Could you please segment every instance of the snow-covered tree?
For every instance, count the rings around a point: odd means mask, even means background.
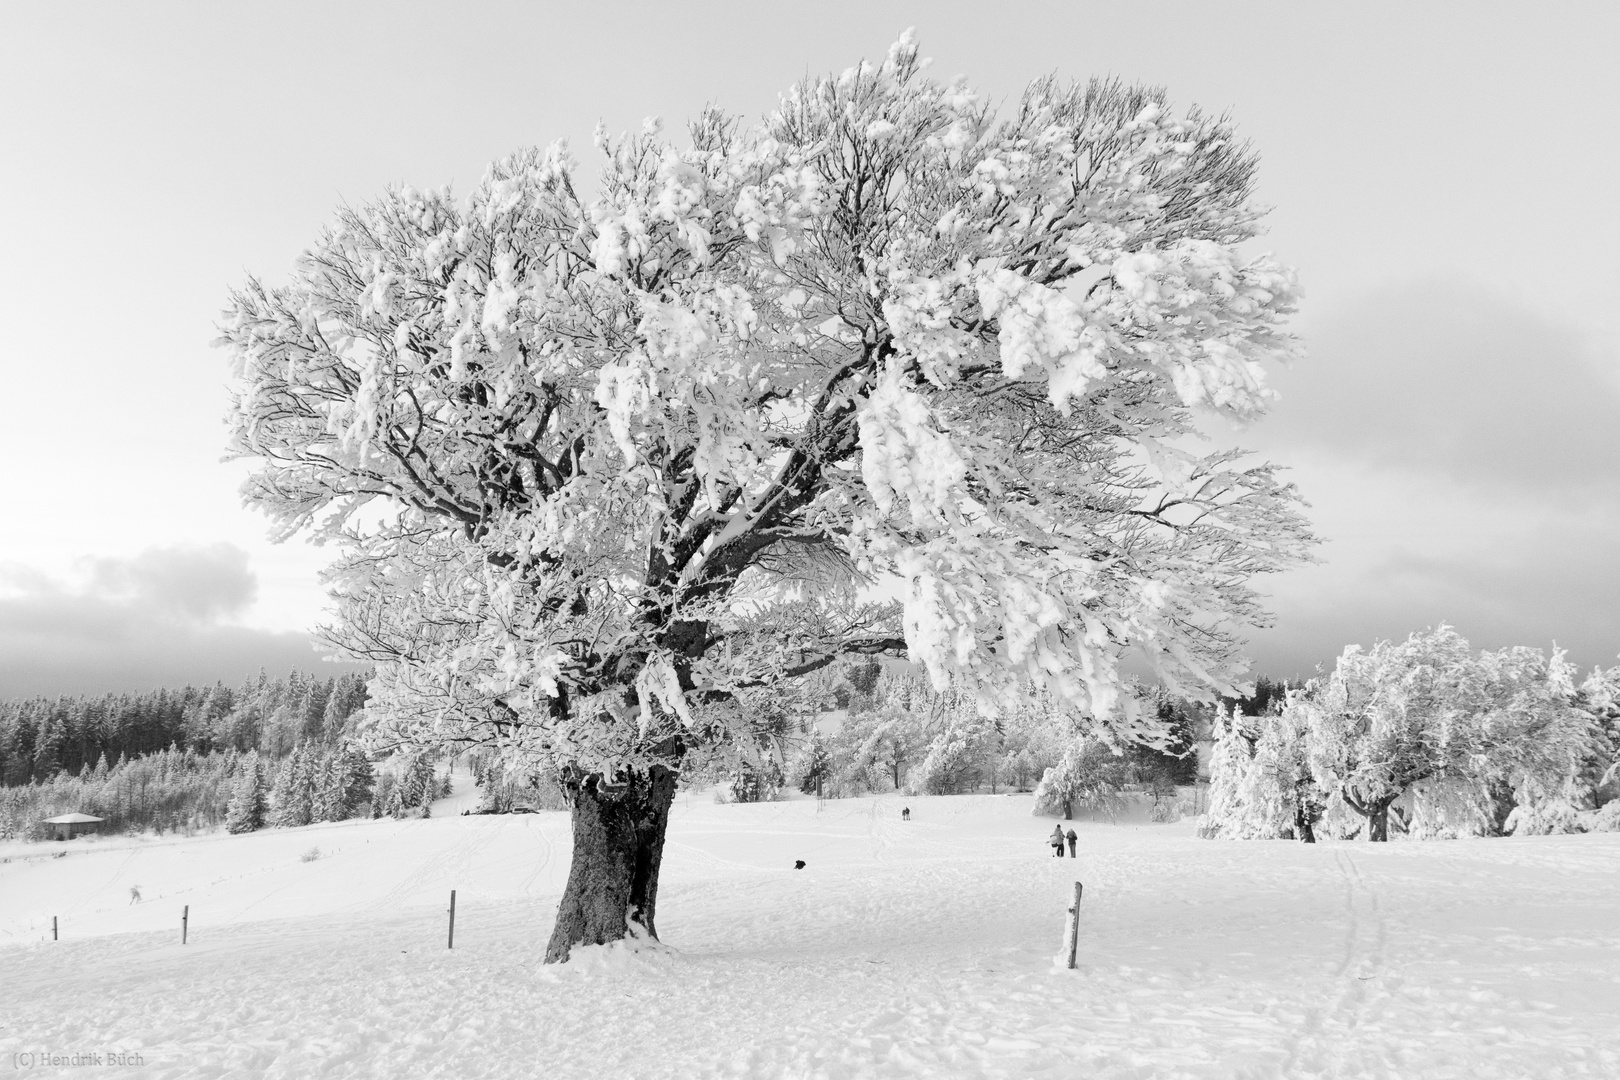
[[[921,760],[912,772],[911,785],[918,793],[935,795],[954,794],[976,787],[985,769],[985,743],[991,730],[983,723],[975,723],[960,717],[951,717],[949,721],[933,735]]]
[[[1059,816],[1070,819],[1076,806],[1094,813],[1102,812],[1111,816],[1124,806],[1123,792],[1130,778],[1129,765],[1116,749],[1095,738],[1081,738],[1070,741],[1059,763],[1046,770],[1035,790],[1033,813],[1038,816]]]
[[[282,762],[271,793],[272,823],[277,828],[298,827],[310,824],[314,820],[315,772],[316,761],[314,748],[306,744],[298,744]]]
[[[313,821],[340,821],[349,816],[345,795],[345,779],[341,762],[336,754],[329,751],[318,754],[312,772],[313,782],[312,815]]]
[[[1596,720],[1578,701],[1573,670],[1561,654],[1520,647],[1476,655],[1454,628],[1443,626],[1413,634],[1403,643],[1380,642],[1364,653],[1359,646],[1348,647],[1325,682],[1289,699],[1308,744],[1311,768],[1320,786],[1368,819],[1369,840],[1387,840],[1391,807],[1411,791],[1407,804],[1428,834],[1497,830],[1487,803],[1494,795],[1505,805],[1503,827],[1545,831],[1572,825],[1581,807],[1572,804],[1571,779],[1599,744]]]
[[[821,795],[833,777],[833,762],[828,739],[821,731],[813,731],[791,760],[786,776],[787,781],[804,793]]]
[[[395,776],[390,772],[383,771],[377,777],[371,802],[373,819],[385,816],[397,817],[402,815],[393,811],[399,807],[398,786]]]
[[[344,744],[337,757],[337,771],[342,780],[342,800],[345,818],[356,816],[362,807],[371,800],[375,774],[369,760],[360,748],[352,744]]]
[[[1245,720],[1235,706],[1230,715],[1217,718],[1210,765],[1210,786],[1207,809],[1199,824],[1199,835],[1206,838],[1237,838],[1245,831],[1239,823],[1246,819],[1248,811],[1243,799],[1248,788],[1247,777],[1252,765],[1253,744],[1244,728]]]
[[[851,785],[872,790],[900,790],[905,786],[908,774],[928,749],[938,697],[925,676],[902,669],[879,673],[865,692],[871,707],[848,716],[838,732]]]
[[[1595,808],[1588,765],[1602,756],[1607,745],[1598,719],[1580,698],[1574,668],[1557,649],[1549,657],[1537,649],[1518,647],[1480,654],[1478,675],[1484,704],[1479,719],[1473,768],[1485,785],[1498,784],[1512,792],[1513,808],[1503,822],[1503,831],[1522,835],[1583,832],[1583,814]]]
[[[1123,742],[1159,737],[1119,674],[1124,653],[1139,649],[1171,688],[1193,697],[1236,692],[1244,625],[1264,620],[1249,579],[1305,558],[1310,541],[1293,488],[1235,451],[1203,453],[1192,440],[1206,416],[1252,422],[1269,404],[1264,365],[1291,354],[1292,273],[1248,248],[1263,214],[1251,199],[1256,158],[1223,118],[1173,110],[1159,89],[1038,80],[1003,119],[962,82],[933,82],[908,35],[883,60],[796,86],[758,127],[706,111],[681,145],[656,129],[597,144],[607,160],[594,199],[583,198],[564,149],[522,151],[496,164],[464,204],[443,191],[398,190],[341,212],[281,287],[252,280],[232,297],[222,328],[240,380],[232,419],[234,452],[262,462],[244,490],[288,535],[307,528],[344,547],[330,580],[342,617],[332,639],[377,667],[366,709],[384,743],[420,748],[481,745],[561,771],[574,805],[573,865],[546,957],[565,960],[572,945],[654,933],[658,870],[676,777],[691,755],[758,743],[737,694],[856,654],[908,654],[942,687],[959,682],[991,708],[1039,688]],[[860,603],[863,582],[892,581],[899,610]]]
[[[1462,768],[1470,745],[1467,739],[1472,722],[1468,698],[1475,673],[1470,645],[1452,627],[1444,626],[1412,634],[1404,643],[1378,642],[1367,652],[1356,646],[1347,647],[1319,692],[1299,699],[1303,722],[1308,729],[1312,769],[1323,786],[1368,820],[1369,840],[1387,840],[1390,806],[1415,783]]]
[[[232,788],[232,795],[227,808],[226,827],[228,832],[236,834],[258,830],[265,826],[268,809],[268,803],[263,769],[256,752],[251,751],[238,761],[238,772]]]
[[[401,804],[407,808],[420,808],[438,797],[438,783],[432,761],[425,754],[413,754],[406,761],[400,774],[398,788]]]

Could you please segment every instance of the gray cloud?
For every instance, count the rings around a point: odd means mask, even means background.
[[[86,562],[84,582],[70,586],[25,567],[6,567],[0,582],[0,699],[35,695],[84,694],[240,680],[263,667],[278,673],[292,667],[333,673],[357,667],[324,663],[309,634],[276,632],[222,624],[222,620],[241,613],[252,603],[258,586],[245,552],[227,543],[209,547],[152,549],[128,559],[97,559]]]
[[[1284,398],[1255,434],[1285,461],[1288,442],[1320,446],[1374,464],[1424,471],[1465,485],[1568,497],[1575,490],[1608,501],[1620,494],[1620,389],[1604,372],[1605,363],[1576,334],[1505,298],[1456,284],[1425,280],[1375,294],[1329,318],[1308,335],[1309,358],[1276,380]]]
[[[103,558],[91,560],[89,594],[154,608],[166,615],[188,621],[209,622],[239,614],[255,601],[258,584],[245,551],[227,542],[205,547],[181,547],[153,548],[127,559]]]
[[[1310,676],[1318,663],[1327,668],[1348,643],[1369,646],[1378,639],[1402,640],[1413,631],[1444,622],[1456,627],[1476,648],[1491,649],[1520,645],[1550,649],[1556,642],[1583,671],[1595,665],[1613,666],[1620,647],[1620,567],[1612,556],[1614,523],[1592,522],[1582,529],[1565,523],[1524,539],[1524,546],[1439,558],[1399,546],[1377,561],[1348,573],[1323,566],[1296,572],[1275,597],[1276,627],[1250,636],[1256,673]]]

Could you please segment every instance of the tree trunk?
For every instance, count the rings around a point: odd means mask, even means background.
[[[1307,794],[1306,785],[1296,783],[1296,809],[1295,822],[1297,839],[1305,843],[1315,843],[1314,826],[1323,814],[1324,807]]]
[[[1392,800],[1381,800],[1372,804],[1369,808],[1368,820],[1369,824],[1369,842],[1388,842],[1389,811]]]
[[[1355,798],[1346,792],[1343,797],[1347,805],[1367,820],[1368,838],[1369,842],[1387,842],[1389,810],[1398,795],[1391,795],[1374,800],[1362,801]]]
[[[657,764],[645,773],[631,773],[611,785],[598,773],[565,784],[572,804],[573,849],[569,877],[545,957],[546,963],[565,962],[575,945],[603,944],[633,935],[656,939],[655,916],[658,880],[669,812],[676,789],[676,773]]]

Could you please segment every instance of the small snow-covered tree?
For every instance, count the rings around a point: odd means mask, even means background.
[[[310,824],[314,820],[315,772],[316,761],[314,746],[299,743],[281,763],[271,795],[273,825],[279,828],[298,827]]]
[[[400,815],[392,811],[399,806],[397,778],[390,772],[383,771],[377,777],[371,802],[373,819],[385,816],[396,817]]]
[[[438,797],[438,783],[432,761],[424,754],[413,754],[405,761],[399,776],[398,790],[402,805],[407,808],[420,808]]]
[[[1199,824],[1199,835],[1209,838],[1244,839],[1294,838],[1310,844],[1316,841],[1315,829],[1327,806],[1327,797],[1311,773],[1307,730],[1310,719],[1302,692],[1297,689],[1256,716],[1244,716],[1235,705],[1231,715],[1218,720],[1212,758],[1209,808]]]
[[[317,821],[342,821],[346,816],[343,777],[335,754],[329,751],[318,753],[313,768],[312,820]]]
[[[833,762],[828,739],[821,731],[813,731],[794,756],[787,771],[786,779],[803,793],[821,795],[833,776]]]
[[[848,716],[839,734],[840,742],[848,747],[849,768],[859,774],[858,783],[873,790],[881,790],[885,782],[893,790],[902,790],[911,767],[925,754],[929,739],[923,707],[920,701],[922,688],[908,677],[887,677],[874,687],[874,708]]]
[[[598,143],[606,162],[594,199],[583,198],[564,150],[522,151],[496,164],[464,204],[442,191],[400,190],[341,212],[281,287],[254,281],[233,295],[222,332],[239,374],[231,446],[262,464],[245,491],[288,534],[309,528],[344,548],[330,581],[342,616],[333,641],[377,666],[365,712],[381,744],[420,748],[483,745],[561,773],[574,807],[573,863],[546,957],[563,960],[575,944],[654,934],[658,871],[675,780],[690,756],[755,752],[754,716],[737,695],[854,655],[888,652],[920,662],[938,688],[960,683],[991,709],[1040,688],[1123,744],[1161,735],[1127,691],[1120,660],[1139,649],[1167,684],[1194,697],[1236,692],[1244,626],[1264,619],[1250,580],[1305,558],[1310,541],[1293,488],[1235,451],[1201,453],[1192,439],[1209,415],[1251,422],[1268,406],[1264,364],[1291,354],[1292,273],[1248,249],[1263,215],[1251,199],[1256,158],[1224,118],[1174,111],[1157,88],[1036,81],[1003,119],[963,83],[933,82],[908,35],[881,61],[796,86],[758,127],[707,111],[679,145],[656,130]],[[860,604],[863,581],[892,580],[898,610]]]
[[[370,762],[363,751],[353,744],[344,744],[337,757],[338,772],[342,780],[342,801],[345,818],[355,816],[366,803],[371,800],[375,774]]]
[[[1585,706],[1594,718],[1596,726],[1595,752],[1582,769],[1595,808],[1587,817],[1584,823],[1588,831],[1620,831],[1620,666],[1607,669],[1595,668],[1580,689]]]
[[[1247,812],[1243,799],[1253,754],[1253,746],[1244,729],[1244,718],[1235,706],[1230,715],[1217,718],[1210,764],[1210,786],[1206,811],[1199,823],[1198,834],[1205,838],[1237,838],[1241,830],[1235,823],[1243,819]]]
[[[1595,808],[1589,773],[1590,763],[1600,758],[1607,747],[1599,720],[1582,700],[1575,681],[1577,673],[1560,649],[1547,656],[1538,649],[1518,647],[1482,653],[1478,662],[1482,707],[1479,719],[1473,768],[1485,785],[1499,784],[1512,792],[1513,808],[1503,823],[1503,830],[1518,835],[1581,832],[1584,813]]]
[[[233,784],[231,798],[227,807],[226,828],[228,832],[235,834],[259,830],[265,826],[268,808],[263,769],[256,751],[251,751],[238,760],[236,778]]]
[[[918,793],[935,795],[954,794],[976,787],[983,770],[983,743],[985,732],[982,725],[953,718],[943,729],[936,732],[928,744],[924,755],[912,773],[911,785]]]
[[[1098,739],[1081,737],[1070,741],[1057,765],[1047,769],[1035,789],[1033,813],[1038,816],[1060,816],[1066,820],[1072,818],[1075,807],[1112,816],[1124,807],[1123,791],[1129,780],[1129,767],[1122,755]]]

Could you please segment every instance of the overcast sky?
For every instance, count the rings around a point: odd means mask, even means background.
[[[140,688],[318,663],[306,640],[324,605],[316,575],[328,553],[298,542],[275,546],[235,494],[244,466],[221,463],[227,360],[208,344],[227,291],[251,273],[277,280],[342,201],[364,201],[394,183],[469,189],[490,159],[565,137],[587,161],[595,123],[623,131],[656,114],[677,127],[707,102],[756,118],[797,78],[877,57],[911,25],[941,78],[961,73],[993,100],[1013,98],[1032,77],[1110,75],[1166,85],[1175,103],[1229,112],[1261,152],[1260,197],[1274,207],[1267,246],[1301,272],[1306,360],[1274,379],[1283,396],[1271,419],[1236,437],[1293,470],[1325,543],[1320,564],[1267,581],[1277,625],[1252,639],[1257,673],[1307,674],[1343,649],[1448,620],[1480,647],[1561,644],[1580,665],[1613,664],[1620,647],[1620,325],[1620,82],[1614,71],[1620,4],[889,3],[280,3],[0,3],[0,485],[0,696]]]

